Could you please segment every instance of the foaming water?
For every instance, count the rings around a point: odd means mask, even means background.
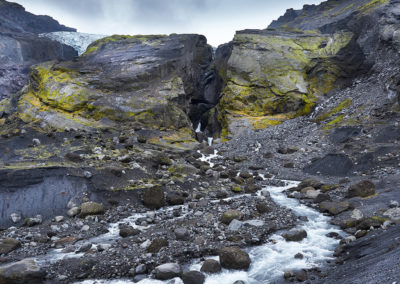
[[[210,167],[214,167],[215,163],[214,163],[211,161],[219,156],[217,150],[214,150],[214,154],[208,155],[206,155],[202,153],[199,150],[198,153],[199,153],[203,156],[198,159],[201,160],[201,161],[209,163]]]
[[[220,274],[208,276],[205,283],[208,284],[231,284],[238,280],[243,280],[250,284],[260,284],[271,283],[282,278],[285,270],[307,269],[319,266],[324,262],[333,258],[333,250],[337,246],[339,241],[335,239],[327,237],[326,234],[333,232],[342,233],[339,229],[329,223],[330,219],[317,211],[301,204],[298,200],[287,198],[283,191],[298,184],[298,182],[286,181],[286,185],[281,187],[267,187],[264,189],[270,193],[272,199],[278,204],[292,209],[295,214],[299,216],[305,216],[309,219],[298,227],[307,231],[307,237],[300,242],[288,242],[278,233],[271,236],[269,242],[263,245],[252,248],[248,250],[252,263],[248,272],[223,270]],[[191,269],[196,270],[200,270],[202,263],[199,262],[192,265]],[[304,258],[299,260],[293,257],[298,253],[303,254]]]

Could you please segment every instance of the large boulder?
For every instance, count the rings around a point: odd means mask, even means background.
[[[365,180],[353,185],[348,188],[348,197],[367,197],[375,194],[375,184],[368,180]]]
[[[164,140],[195,141],[190,116],[192,101],[204,101],[205,73],[212,60],[212,48],[208,45],[205,36],[190,34],[180,35],[175,34],[168,36],[161,35],[135,36],[120,36],[116,35],[98,40],[91,44],[83,55],[76,60],[59,63],[43,64],[33,69],[31,73],[30,87],[20,99],[18,111],[22,119],[27,123],[38,119],[43,123],[62,130],[66,127],[81,129],[89,129],[115,126],[120,128],[124,126],[129,127],[134,123],[139,124],[148,129],[168,130],[176,136],[167,135]],[[153,139],[160,139],[160,134]]]
[[[25,259],[18,262],[7,264],[0,267],[0,283],[25,283],[29,284],[38,283],[43,283],[45,275],[45,273],[34,259]]]
[[[157,238],[153,240],[150,245],[147,249],[146,251],[150,253],[157,253],[162,249],[160,248],[166,247],[170,244],[169,243],[166,239],[161,238]]]
[[[182,270],[180,265],[176,263],[167,263],[156,267],[154,273],[155,271],[155,278],[161,280],[166,280],[171,279],[175,277],[180,277],[182,274]]]
[[[348,202],[346,201],[338,202],[324,201],[320,203],[320,210],[323,212],[327,212],[331,214],[332,215],[337,215],[354,207]]]
[[[300,241],[307,237],[307,232],[303,229],[292,229],[282,235],[285,239],[287,241]]]
[[[149,208],[152,209],[158,209],[165,205],[165,198],[163,190],[160,186],[154,186],[154,187],[147,189],[146,190],[143,197],[143,204]]]
[[[251,262],[249,255],[238,247],[226,247],[219,250],[219,257],[221,265],[223,268],[239,270],[248,270],[250,266]]]
[[[5,239],[0,239],[0,255],[3,254],[7,254],[12,251],[20,247],[21,245],[19,241],[15,239],[11,238],[7,238]]]
[[[209,260],[205,260],[200,270],[205,273],[212,274],[218,273],[221,272],[221,266],[219,262],[215,260],[211,259],[207,259]]]
[[[181,277],[184,284],[203,284],[205,281],[205,277],[202,272],[196,271],[188,271],[183,274],[182,277]]]

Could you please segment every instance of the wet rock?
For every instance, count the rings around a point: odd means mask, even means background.
[[[304,257],[304,255],[300,253],[298,253],[293,257],[296,259],[303,259]]]
[[[209,260],[205,260],[200,270],[205,273],[212,274],[218,273],[221,272],[221,266],[219,262],[215,260],[211,259],[207,259]]]
[[[70,217],[74,217],[78,215],[79,214],[81,209],[78,207],[73,207],[67,211],[67,215]]]
[[[182,278],[184,284],[203,284],[205,281],[205,277],[201,272],[197,271],[191,271],[183,273]]]
[[[158,238],[154,239],[146,250],[149,253],[158,253],[163,247],[167,247],[169,244],[167,240],[162,238]]]
[[[248,283],[242,280],[238,280],[233,283],[234,284],[246,284]]]
[[[17,262],[4,265],[4,266],[0,267],[0,283],[41,283],[44,281],[45,273],[40,266],[34,259],[30,258],[31,259],[25,259]]]
[[[241,193],[243,190],[241,186],[237,185],[232,185],[231,187],[231,191],[235,193]]]
[[[83,217],[90,215],[97,215],[104,214],[105,210],[105,208],[103,204],[94,202],[83,202],[81,206],[80,215]]]
[[[84,176],[87,180],[88,179],[92,178],[93,174],[92,173],[88,171],[84,171]]]
[[[262,187],[257,185],[251,184],[249,184],[245,186],[245,192],[248,193],[255,193],[259,191],[259,189],[260,191]]]
[[[161,280],[166,280],[171,279],[176,277],[180,277],[182,274],[182,270],[180,265],[176,263],[167,263],[156,267],[154,272],[155,274],[155,278]]]
[[[248,270],[249,267],[251,262],[250,258],[248,254],[237,247],[226,247],[219,250],[219,255],[220,263],[222,267],[227,269],[244,270]]]
[[[133,226],[125,225],[121,225],[119,228],[119,235],[124,238],[137,235],[140,234],[141,231],[132,227]]]
[[[86,252],[91,249],[92,245],[91,243],[87,242],[86,242],[81,245],[80,246],[77,250],[76,253],[79,253]]]
[[[394,200],[391,200],[389,206],[389,208],[395,208],[399,207],[399,202]]]
[[[285,239],[287,241],[300,241],[307,237],[307,232],[303,229],[298,229],[294,228],[296,229],[292,229],[282,235]]]
[[[229,210],[225,212],[224,212],[222,216],[221,217],[221,222],[227,225],[228,225],[232,222],[231,221],[235,219],[240,220],[242,218],[243,214],[242,212],[235,210]]]
[[[305,195],[307,199],[308,198],[311,199],[315,199],[320,193],[320,191],[316,190],[308,190]]]
[[[289,279],[293,277],[294,277],[294,273],[290,270],[286,270],[285,272],[284,270],[284,279]]]
[[[175,228],[174,234],[175,232],[175,236],[177,240],[181,240],[185,241],[189,239],[190,238],[190,234],[188,230],[184,228],[177,228],[176,230]]]
[[[245,171],[241,171],[243,172],[240,172],[239,176],[244,179],[247,179],[252,177],[252,176],[249,172]]]
[[[0,239],[0,255],[3,254],[7,254],[12,251],[20,247],[21,245],[19,241],[15,239],[11,238],[6,238],[4,239]]]
[[[143,197],[143,202],[145,206],[151,209],[158,209],[165,205],[165,201],[164,192],[160,186],[154,186],[153,188],[147,189]]]
[[[336,215],[341,213],[352,208],[351,204],[348,202],[347,201],[337,202],[324,201],[320,203],[320,210],[323,212],[328,212],[333,215]]]
[[[24,225],[27,226],[31,227],[34,226],[41,224],[43,220],[42,221],[42,216],[40,215],[35,216],[37,217],[26,218],[24,222]]]
[[[303,282],[307,280],[308,276],[307,277],[307,272],[305,270],[301,270],[297,272],[296,273],[296,280],[300,282]]]
[[[365,180],[349,187],[348,190],[348,197],[367,197],[375,194],[375,186],[372,182],[368,180]]]

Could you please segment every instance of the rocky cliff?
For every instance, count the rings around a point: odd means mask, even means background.
[[[72,48],[54,41],[39,37],[38,34],[42,33],[58,31],[76,31],[74,29],[63,26],[49,16],[37,16],[25,11],[21,5],[1,0],[0,5],[0,100],[4,99],[17,92],[28,82],[29,67],[34,64],[51,60],[61,60],[70,59],[77,55],[76,51]]]
[[[204,97],[205,81],[204,76],[212,61],[212,50],[203,36],[193,35],[156,36],[113,36],[99,40],[90,45],[85,53],[78,59],[55,64],[48,63],[37,66],[31,72],[30,85],[19,101],[18,113],[25,122],[30,122],[40,120],[47,125],[62,130],[66,128],[87,129],[99,127],[131,127],[170,131],[179,132],[182,140],[192,140],[192,124],[189,117],[196,118],[192,113],[193,103],[208,101]]]
[[[328,1],[318,6],[308,4],[300,11],[288,10],[286,14],[278,20],[273,22],[267,30],[247,30],[237,32],[233,41],[222,49],[231,49],[226,58],[218,60],[225,63],[216,68],[224,83],[221,93],[221,99],[217,109],[212,115],[217,116],[214,120],[220,123],[222,136],[235,135],[249,128],[260,129],[279,124],[283,121],[301,115],[309,114],[321,99],[335,89],[343,87],[355,77],[367,71],[376,61],[376,53],[371,50],[377,49],[376,33],[368,30],[376,19],[380,9],[387,1]]]

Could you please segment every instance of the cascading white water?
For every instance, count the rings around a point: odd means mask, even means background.
[[[201,132],[201,123],[200,121],[195,131],[197,133]]]
[[[323,262],[332,258],[334,248],[338,245],[338,240],[325,236],[330,232],[335,232],[342,234],[341,230],[329,224],[329,217],[325,216],[313,209],[301,204],[298,200],[287,198],[283,191],[298,184],[299,183],[289,181],[286,186],[280,187],[268,187],[264,189],[268,191],[275,202],[281,206],[285,206],[293,210],[296,215],[301,216],[305,216],[309,219],[299,227],[307,231],[307,238],[299,242],[287,242],[280,234],[275,234],[270,237],[271,242],[248,250],[252,263],[248,272],[242,271],[234,271],[224,270],[219,274],[207,277],[205,284],[231,284],[237,280],[243,280],[250,284],[262,284],[271,283],[278,278],[282,278],[285,270],[305,269],[320,266]],[[202,263],[199,262],[192,265],[191,269],[196,270],[200,270]],[[304,259],[297,259],[293,257],[298,253],[304,254]]]

